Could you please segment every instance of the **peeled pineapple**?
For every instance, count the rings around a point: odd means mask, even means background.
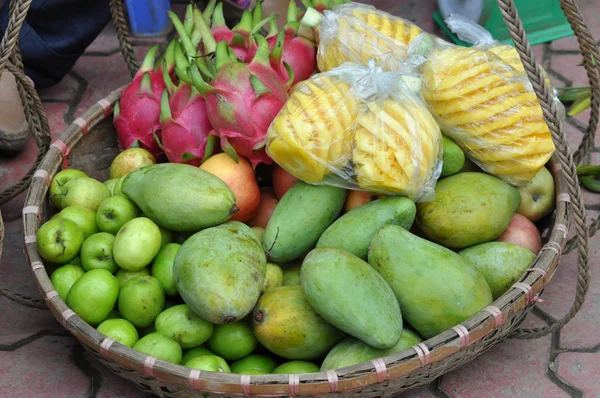
[[[453,47],[436,50],[422,66],[423,96],[438,119],[443,131],[457,142],[469,157],[486,171],[516,186],[525,184],[543,167],[553,154],[555,147],[538,101],[525,76],[500,59],[494,53],[474,48]]]
[[[284,106],[272,123],[267,133],[267,152],[272,159],[290,173],[303,181],[311,183],[321,182],[326,175],[331,174],[334,170],[343,168],[351,159],[354,125],[358,114],[359,100],[351,94],[351,86],[342,79],[325,75],[316,75],[297,86]]]
[[[377,60],[386,70],[398,70],[400,62],[406,58],[406,52],[410,41],[422,33],[421,29],[412,23],[379,10],[371,6],[355,3],[350,3],[335,8],[333,12],[327,12],[323,20],[317,29],[319,37],[319,45],[317,57],[317,63],[320,71],[326,71],[338,66],[345,62],[352,62],[367,65],[370,58]]]
[[[423,183],[431,181],[434,177],[435,167],[440,149],[441,133],[438,125],[432,116],[425,108],[414,103],[402,103],[388,99],[381,103],[375,102],[368,103],[359,116],[354,142],[353,160],[358,183],[361,188],[368,191],[385,191],[391,194],[399,194],[414,198],[418,197],[423,189]]]

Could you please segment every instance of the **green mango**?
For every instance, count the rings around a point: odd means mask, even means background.
[[[344,337],[345,333],[334,327],[313,310],[307,300],[301,286],[282,286],[268,291],[261,296],[253,312],[253,331],[260,343],[270,351],[284,358],[301,360],[321,358],[339,341]]]
[[[465,155],[462,149],[456,144],[454,140],[444,135],[443,138],[443,156],[442,169],[440,177],[447,177],[455,174],[459,172],[464,167],[465,163]]]
[[[345,189],[337,187],[312,185],[299,181],[287,191],[278,203],[265,229],[262,243],[264,249],[267,253],[269,261],[280,264],[298,259],[314,248],[320,236],[339,215],[343,207],[347,193]]]
[[[173,263],[173,276],[178,290],[185,303],[199,316],[214,324],[230,323],[241,319],[251,312],[259,297],[263,286],[266,272],[266,259],[259,240],[251,228],[241,222],[231,221],[221,225],[206,229],[191,236],[180,246]]]
[[[275,360],[270,357],[262,355],[258,355],[254,354],[246,357],[231,364],[231,372],[238,374],[268,374],[277,367]]]
[[[200,356],[213,355],[215,355],[203,346],[199,346],[183,351],[182,358],[180,362],[181,365],[184,365],[192,359]]]
[[[396,345],[401,337],[403,322],[399,304],[391,288],[381,276],[369,264],[357,257],[341,249],[328,247],[313,249],[303,261],[301,272],[301,284],[309,304],[317,313],[334,326],[378,349],[389,349]]]
[[[494,240],[506,229],[513,215],[521,203],[521,198],[519,190],[496,177],[484,173],[470,172],[456,174],[440,180],[435,187],[435,199],[431,201],[417,204],[417,210],[416,223],[428,239],[449,248],[460,249],[477,244]]]
[[[283,275],[282,286],[289,286],[300,285],[301,263],[285,268],[282,267]]]
[[[175,341],[157,332],[152,332],[142,337],[134,344],[132,348],[147,355],[169,362],[176,364],[181,363],[182,354],[182,350],[179,344]]]
[[[360,340],[352,336],[347,337],[330,350],[323,362],[320,369],[322,371],[337,369],[362,363],[378,358],[381,358],[402,351],[422,342],[422,338],[416,333],[404,327],[399,342],[393,347],[386,350],[380,350],[372,347]]]
[[[267,267],[266,272],[264,284],[262,290],[263,293],[269,290],[283,285],[283,272],[281,268],[277,264],[271,263],[267,263]]]
[[[383,226],[389,224],[399,225],[408,230],[413,223],[416,213],[416,206],[413,201],[405,197],[398,196],[396,197],[388,197],[367,203],[350,211],[339,218],[322,234],[317,243],[316,247],[337,247],[355,255],[363,260],[367,259],[369,245],[377,230]]]
[[[211,337],[214,329],[214,325],[194,314],[186,304],[179,304],[162,311],[155,319],[155,325],[156,331],[178,342],[183,349],[192,348],[201,345]]]
[[[199,168],[187,164],[171,163],[164,163],[144,167],[130,172],[123,181],[121,187],[122,194],[137,204],[144,214],[158,225],[171,231],[188,232],[194,232],[223,223],[239,210],[235,203],[235,196],[227,184],[214,175]]]
[[[319,367],[315,364],[310,362],[304,361],[300,361],[296,360],[283,363],[271,371],[272,374],[293,374],[314,373],[319,372]]]
[[[527,268],[529,268],[536,256],[533,252],[521,246],[508,242],[488,242],[464,249],[458,253],[471,265],[483,275],[491,289],[493,298],[496,299],[506,292],[522,275]]]
[[[398,226],[389,225],[380,229],[373,239],[369,253],[369,263],[385,280],[393,290],[397,298],[405,320],[424,338],[430,338],[466,320],[493,302],[492,293],[484,277],[465,261],[462,256],[442,246],[416,236]]]

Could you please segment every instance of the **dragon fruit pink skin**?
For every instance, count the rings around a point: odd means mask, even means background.
[[[162,153],[152,133],[157,132],[160,136],[160,95],[166,86],[163,77],[163,67],[167,73],[173,70],[174,65],[173,56],[173,45],[170,44],[165,54],[165,66],[154,67],[154,64],[158,46],[152,47],[146,55],[141,67],[132,81],[121,93],[121,98],[115,106],[114,126],[117,132],[119,145],[122,150],[134,147],[141,147],[147,150],[157,159]]]
[[[172,92],[170,98],[166,89],[161,100],[161,113],[162,133],[160,141],[156,136],[157,142],[171,163],[183,163],[198,166],[213,153],[215,137],[209,137],[212,130],[206,111],[206,101],[194,88],[187,84],[183,83]]]
[[[216,59],[217,72],[210,86],[204,82],[198,68],[192,67],[192,79],[196,88],[206,99],[206,104],[209,118],[216,134],[220,139],[223,150],[230,153],[235,159],[236,155],[227,150],[231,147],[237,153],[241,154],[249,160],[254,168],[260,163],[271,164],[272,160],[267,156],[263,146],[268,127],[288,98],[287,89],[270,66],[268,58],[269,50],[267,42],[262,36],[258,36],[259,47],[255,57],[249,64],[238,62],[232,62],[227,55],[227,41],[222,41],[217,44]]]

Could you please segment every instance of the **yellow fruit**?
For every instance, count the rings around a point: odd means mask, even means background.
[[[474,48],[455,47],[435,51],[422,66],[423,96],[438,119],[443,131],[462,148],[466,155],[488,172],[513,185],[519,186],[529,181],[550,158],[555,149],[549,130],[544,121],[542,111],[536,96],[529,86],[526,76],[512,68],[490,52]]]
[[[409,101],[402,103],[392,99],[388,99],[381,102],[375,101],[367,104],[366,108],[359,116],[354,141],[353,161],[358,183],[361,188],[369,191],[390,194],[399,194],[415,199],[419,197],[424,187],[431,179],[437,163],[441,142],[441,133],[438,125],[426,108]]]
[[[345,62],[352,62],[367,65],[370,58],[376,59],[386,70],[397,70],[399,62],[406,58],[406,53],[409,42],[423,32],[417,26],[403,19],[362,4],[351,3],[340,7],[326,16],[318,28],[319,44],[317,59],[319,71],[326,71],[338,66]]]
[[[272,159],[284,169],[296,177],[308,183],[321,182],[325,176],[345,166],[350,161],[352,148],[353,126],[358,113],[359,101],[352,95],[350,85],[336,76],[316,75],[310,79],[297,85],[287,102],[272,123],[267,134],[267,152]]]

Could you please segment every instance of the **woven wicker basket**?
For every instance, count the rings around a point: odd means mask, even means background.
[[[118,154],[116,134],[112,125],[111,110],[120,95],[120,88],[94,105],[70,125],[52,145],[35,174],[23,211],[26,252],[37,284],[53,314],[98,360],[122,377],[132,381],[141,389],[162,397],[243,396],[324,396],[328,395],[374,397],[387,397],[427,383],[475,358],[506,337],[535,338],[561,327],[573,317],[582,304],[589,281],[588,254],[588,230],[573,158],[569,152],[562,126],[538,65],[534,60],[512,0],[498,0],[539,99],[557,148],[550,164],[556,187],[556,209],[549,224],[543,231],[545,244],[534,262],[517,283],[489,307],[459,325],[413,347],[393,355],[350,367],[323,372],[298,375],[244,375],[204,372],[169,363],[143,354],[107,338],[76,315],[59,296],[50,282],[47,270],[36,249],[35,237],[40,224],[50,217],[47,196],[49,181],[62,168],[77,168],[96,178],[106,179],[112,159]],[[576,239],[574,243],[579,251],[579,275],[577,300],[564,318],[547,328],[521,330],[517,329],[554,273],[566,244],[572,217],[575,222]],[[582,49],[587,69],[596,67],[590,57],[597,48],[590,49],[586,39]],[[567,14],[571,23],[578,10],[572,1],[563,0],[570,8]],[[598,100],[597,91],[592,96],[592,114],[597,116]],[[584,33],[577,27],[578,38],[590,34],[583,24]]]

